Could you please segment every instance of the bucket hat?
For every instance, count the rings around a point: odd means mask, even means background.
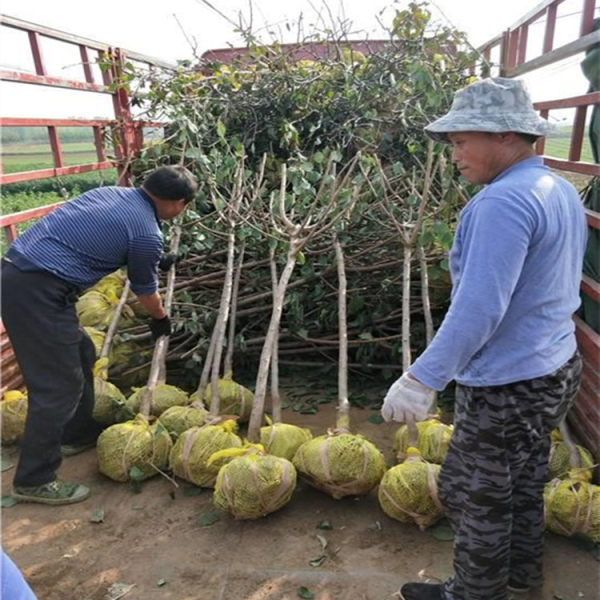
[[[519,80],[497,77],[499,78],[488,78],[475,82],[456,92],[450,111],[445,115],[425,127],[426,134],[437,141],[448,142],[447,134],[454,132],[476,131],[483,132],[517,132],[543,137],[556,131],[555,127],[546,120],[540,117],[533,107],[530,96],[523,82]]]

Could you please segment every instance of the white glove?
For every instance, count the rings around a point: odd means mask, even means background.
[[[416,422],[424,420],[427,416],[435,397],[435,390],[408,376],[408,372],[405,372],[399,379],[395,381],[389,389],[385,397],[381,411],[383,418],[387,421],[392,420],[403,423],[410,421]]]

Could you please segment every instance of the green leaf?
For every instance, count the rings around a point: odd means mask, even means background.
[[[197,496],[203,493],[208,490],[208,488],[204,488],[192,485],[186,485],[182,490],[182,495],[186,497],[190,497]]]
[[[226,127],[220,119],[217,122],[216,128],[217,130],[217,134],[220,138],[224,139],[226,131]]]
[[[369,422],[378,425],[384,422],[384,420],[381,414],[379,413],[375,413],[371,415],[367,418],[368,423]]]
[[[321,555],[311,559],[308,563],[311,567],[320,567],[325,561],[327,557],[326,555]]]
[[[3,496],[0,501],[0,506],[3,508],[9,508],[17,504],[17,500],[11,496],[7,495],[9,496]]]
[[[454,534],[450,526],[441,524],[443,525],[438,525],[431,529],[430,532],[433,537],[439,541],[452,541],[454,538]]]
[[[317,534],[316,537],[319,542],[320,543],[323,550],[324,550],[327,548],[328,542],[326,538],[324,536]]]
[[[199,513],[196,517],[196,523],[202,527],[206,527],[218,522],[221,518],[220,514],[214,511],[205,511]]]
[[[369,341],[373,339],[373,337],[371,333],[369,332],[364,332],[358,335],[359,339],[365,340]]]
[[[314,594],[310,592],[308,588],[304,586],[300,586],[297,590],[297,596],[305,600],[310,600],[314,599]]]
[[[315,414],[318,412],[318,408],[314,406],[305,406],[307,407],[301,409],[299,412],[301,414]]]
[[[89,521],[93,523],[103,523],[104,521],[104,510],[102,509],[96,509],[94,510],[93,510],[91,515]]]
[[[320,522],[319,522],[316,527],[316,528],[324,530],[331,530],[334,528],[329,520],[325,520]]]
[[[166,579],[162,578],[158,580],[156,585],[158,586],[156,587],[161,587],[165,585],[167,583]]]
[[[143,480],[144,478],[144,473],[136,466],[134,466],[130,468],[129,473],[129,478],[131,481],[138,482]]]

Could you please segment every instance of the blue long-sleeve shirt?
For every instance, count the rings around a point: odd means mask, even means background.
[[[158,288],[157,268],[163,245],[163,240],[159,221],[151,198],[142,189],[107,186],[93,189],[64,204],[41,220],[17,238],[6,254],[6,258],[23,270],[40,269],[51,272],[83,289],[91,286],[103,277],[126,265],[132,291],[139,295],[153,294]]]
[[[450,307],[437,333],[429,346],[410,368],[410,372],[422,383],[441,391],[452,378],[462,385],[478,387],[500,385],[550,374],[566,362],[577,350],[572,317],[580,302],[579,290],[583,257],[587,234],[585,214],[576,189],[544,166],[541,157],[531,157],[511,166],[471,199],[462,211],[450,255],[450,269],[453,285]]]

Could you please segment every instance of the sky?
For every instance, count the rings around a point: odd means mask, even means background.
[[[234,30],[241,16],[246,26],[252,19],[253,31],[269,38],[269,32],[281,41],[295,42],[298,16],[302,15],[305,31],[313,23],[328,27],[332,19],[350,21],[354,31],[363,31],[371,39],[387,37],[377,20],[389,25],[396,9],[406,7],[407,1],[380,0],[276,0],[104,0],[95,3],[76,0],[0,0],[0,10],[3,14],[159,58],[169,62],[192,58],[208,49],[243,45],[242,39]],[[92,117],[111,116],[110,100],[89,92],[83,102],[81,92],[62,92],[38,86],[0,82],[0,115],[20,117]],[[449,23],[466,32],[471,43],[477,47],[509,27],[527,12],[539,4],[539,0],[434,0],[429,4],[434,18],[440,22]],[[551,99],[564,95],[564,89],[570,89],[568,96],[586,92],[587,84],[579,69],[580,57],[572,57],[527,81],[534,100]],[[22,33],[1,26],[0,31],[0,68],[32,71],[33,66],[26,38]],[[44,40],[43,51],[50,75],[69,78],[81,78],[80,58],[75,48],[65,49],[64,45]],[[557,44],[561,35],[579,27],[582,0],[565,0],[559,7],[560,26],[557,30]],[[530,26],[530,43],[540,45],[543,26]],[[217,7],[220,14],[208,5]]]

